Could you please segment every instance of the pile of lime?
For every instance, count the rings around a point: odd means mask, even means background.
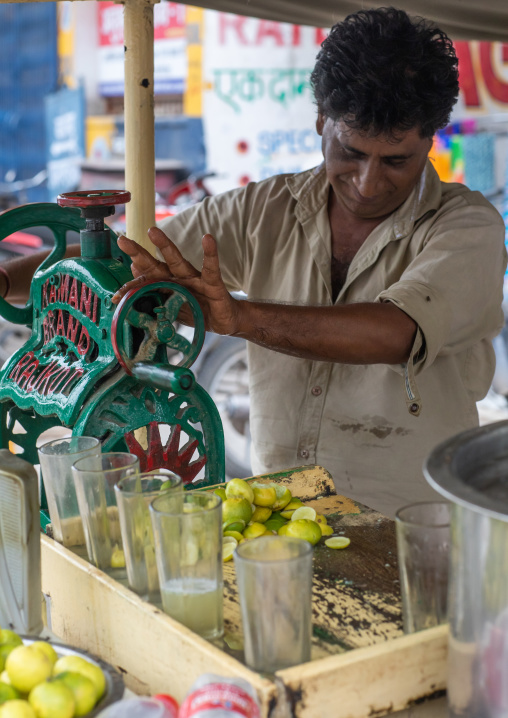
[[[87,715],[104,695],[106,688],[106,679],[100,667],[81,656],[70,654],[59,657],[54,648],[49,642],[43,640],[24,643],[19,635],[8,629],[0,629],[0,718],[71,718]]]
[[[286,487],[275,483],[249,482],[235,477],[223,487],[215,488],[214,492],[222,498],[223,542],[223,561],[231,560],[236,546],[243,541],[269,535],[277,534],[307,540],[314,546],[324,537],[328,536],[324,543],[330,548],[346,548],[351,541],[343,536],[332,537],[333,529],[328,524],[325,516],[317,513],[313,507],[307,506]]]

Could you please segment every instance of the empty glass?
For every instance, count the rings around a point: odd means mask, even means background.
[[[247,665],[257,671],[268,673],[309,661],[311,656],[311,633],[312,547],[309,542],[299,539],[274,535],[243,542],[236,547],[234,557],[244,636],[245,660]]]
[[[396,525],[397,545],[402,598],[404,633],[410,633],[447,622],[447,607],[450,537],[450,503],[437,501],[415,503],[399,509],[396,514]]]
[[[46,494],[54,539],[69,548],[74,547],[84,546],[85,541],[71,468],[74,463],[81,458],[88,457],[98,457],[101,453],[101,446],[98,438],[85,436],[73,436],[52,440],[42,445],[38,450],[42,478]]]
[[[121,479],[114,487],[119,512],[120,526],[125,557],[128,582],[131,589],[146,600],[156,602],[160,600],[159,580],[157,570],[153,532],[149,508],[149,504],[163,492],[183,492],[182,478],[171,472],[159,473],[161,474],[143,473]]]
[[[82,519],[89,562],[117,578],[123,578],[126,573],[124,556],[114,486],[120,480],[128,476],[139,473],[139,459],[136,455],[120,452],[104,453],[98,457],[87,457],[79,459],[72,467],[80,514]]]

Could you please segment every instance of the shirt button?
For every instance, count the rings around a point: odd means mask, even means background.
[[[307,459],[309,456],[309,451],[305,449],[303,449],[302,451],[301,449],[300,455],[302,458]]]
[[[311,393],[315,396],[319,396],[322,392],[322,388],[319,386],[314,386],[311,391]]]

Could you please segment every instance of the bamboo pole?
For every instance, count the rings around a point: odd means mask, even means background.
[[[125,102],[125,181],[126,189],[131,192],[131,202],[126,205],[126,235],[149,250],[154,249],[147,237],[147,230],[155,224],[155,158],[154,135],[154,37],[153,2],[158,0],[124,0]]]

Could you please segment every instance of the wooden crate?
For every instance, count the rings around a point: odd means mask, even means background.
[[[359,718],[382,715],[411,706],[425,698],[442,694],[445,687],[447,643],[447,629],[443,626],[407,636],[403,635],[394,523],[377,512],[336,494],[331,476],[321,467],[301,467],[256,478],[261,481],[276,481],[288,486],[293,494],[325,515],[335,531],[351,538],[351,544],[346,550],[334,551],[319,543],[314,550],[312,661],[280,672],[273,676],[264,676],[248,669],[243,663],[242,634],[233,562],[224,564],[224,602],[225,634],[222,640],[209,643],[163,613],[159,607],[142,601],[137,595],[48,537],[42,536],[42,587],[49,600],[52,630],[67,643],[90,651],[119,668],[128,687],[140,695],[168,691],[180,702],[196,678],[205,672],[245,678],[257,689],[264,718],[295,716],[299,718]]]

